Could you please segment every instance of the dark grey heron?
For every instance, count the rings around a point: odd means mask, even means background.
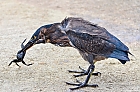
[[[75,71],[70,71],[68,72],[82,73],[78,75],[75,75],[75,77],[84,76],[82,75],[87,75],[87,77],[85,81],[84,82],[76,81],[79,83],[73,83],[65,82],[68,84],[78,86],[74,88],[69,88],[72,90],[80,88],[89,86],[91,87],[95,87],[99,86],[97,84],[93,84],[93,85],[88,84],[89,78],[90,80],[91,75],[97,75],[101,73],[93,73],[95,66],[95,62],[106,59],[107,58],[115,58],[119,60],[122,64],[124,64],[128,61],[130,61],[129,56],[128,58],[128,53],[132,55],[129,51],[128,47],[125,45],[117,38],[111,34],[104,28],[85,20],[81,18],[67,17],[69,18],[65,18],[61,23],[56,23],[43,26],[38,29],[33,35],[29,41],[25,46],[21,45],[22,49],[17,53],[17,59],[13,60],[9,65],[11,65],[12,62],[15,62],[17,65],[17,62],[21,62],[26,65],[32,65],[30,64],[26,64],[23,60],[24,57],[27,49],[36,44],[45,43],[50,43],[61,46],[62,47],[73,47],[77,49],[80,53],[84,60],[88,61],[90,65],[87,70],[80,68],[82,70],[81,72]]]

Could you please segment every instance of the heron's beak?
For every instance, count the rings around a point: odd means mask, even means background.
[[[21,47],[21,51],[20,49],[17,53],[17,59],[15,59],[12,61],[11,62],[9,65],[9,67],[12,63],[13,62],[14,62],[19,66],[17,63],[17,62],[21,62],[26,65],[28,66],[32,64],[26,64],[23,60],[27,50],[33,46],[33,45],[43,43],[50,42],[49,38],[46,42],[46,38],[47,38],[45,34],[44,36],[44,32],[43,34],[41,30],[43,30],[43,32],[48,30],[45,29],[52,27],[51,26],[54,24],[47,24],[49,25],[45,25],[37,29],[35,33],[33,34],[31,38],[25,46],[24,45],[24,41],[25,43],[26,39],[22,42]]]
[[[21,47],[22,48],[19,52],[18,50],[17,56],[18,61],[19,60],[23,60],[26,53],[26,49],[27,50],[34,45],[37,40],[38,39],[35,39],[31,38],[27,44],[25,46],[23,45],[26,40],[26,39],[22,42]]]
[[[45,40],[43,39],[40,39],[36,40],[35,44],[45,43]]]
[[[21,45],[22,50],[20,50],[24,52],[31,47],[36,43],[37,39],[33,39],[31,38],[28,43],[24,46],[23,43],[27,40],[25,39]]]

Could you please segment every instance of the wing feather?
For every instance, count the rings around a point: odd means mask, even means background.
[[[70,30],[75,32],[76,33],[83,33],[98,37],[103,39],[115,45],[118,50],[127,51],[129,50],[128,47],[124,44],[117,38],[111,34],[104,28],[92,23],[81,18],[76,18],[71,17],[64,19],[61,23],[62,25],[65,29],[65,31],[69,31]]]
[[[106,56],[106,57],[110,55],[113,51],[115,48],[115,46],[111,43],[106,40],[103,39],[97,36],[93,36],[86,33],[77,33],[73,31],[69,31],[71,30],[67,31],[66,33],[68,36],[71,42],[74,46],[74,47],[83,52],[85,52],[89,54],[97,55]]]
[[[114,58],[118,59],[123,63],[130,60],[129,59],[128,56],[129,48],[124,44],[117,38],[113,35],[111,34],[104,28],[92,23],[81,18],[76,18],[70,17],[65,19],[61,22],[63,30],[64,30],[71,42],[74,46],[76,48],[81,52],[87,54],[92,54],[98,56],[104,56],[108,58]],[[82,56],[86,58],[86,55],[83,54]]]

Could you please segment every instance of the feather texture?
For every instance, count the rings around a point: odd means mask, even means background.
[[[120,40],[111,34],[104,28],[92,23],[81,18],[76,18],[70,17],[65,19],[61,22],[63,30],[65,31],[70,41],[75,48],[79,50],[80,53],[85,60],[88,60],[88,54],[92,54],[94,56],[94,60],[96,58],[98,60],[96,57],[114,58],[115,58],[121,61],[122,65],[123,64],[127,61],[129,61],[128,54],[129,50],[127,46],[123,44]]]

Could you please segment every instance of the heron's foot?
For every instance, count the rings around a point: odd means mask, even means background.
[[[68,70],[69,73],[81,73],[78,75],[73,75],[74,77],[78,77],[86,75],[88,75],[89,71],[90,70],[86,70],[82,68],[79,66],[79,69],[82,71],[76,71]],[[99,72],[95,73],[92,73],[92,75],[97,76],[101,76],[101,73]]]
[[[18,65],[18,62],[22,62],[24,65],[29,66],[33,64],[34,63],[28,64],[27,64],[22,60],[14,59],[14,60],[10,62],[8,66],[9,66],[14,62],[17,66],[21,67]]]
[[[81,81],[76,80],[77,83],[71,83],[67,82],[65,83],[69,85],[78,86],[74,88],[70,88],[70,90],[74,90],[85,87],[94,87],[94,88],[99,86],[96,84],[88,84],[84,82],[85,83],[79,82]]]

